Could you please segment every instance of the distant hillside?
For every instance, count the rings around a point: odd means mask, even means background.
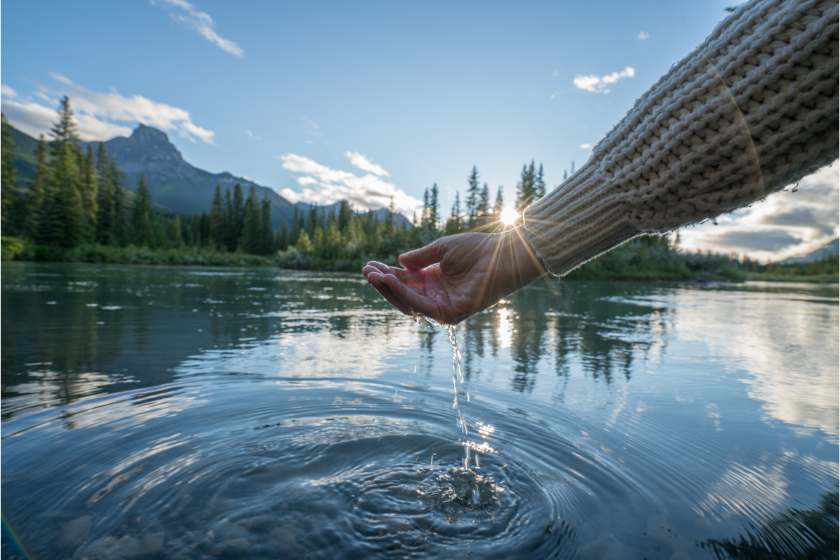
[[[816,250],[806,255],[801,256],[791,257],[779,262],[779,264],[792,264],[812,262],[822,260],[829,256],[837,256],[840,252],[840,244],[838,239],[835,239]]]
[[[412,225],[410,220],[403,215],[398,213],[396,216],[396,222],[397,226],[401,226],[404,222],[409,229]],[[328,213],[332,208],[337,215],[340,209],[341,201],[340,201],[330,205],[318,206],[323,208],[323,212]],[[303,202],[294,203],[303,212],[305,217],[308,217],[312,205]],[[387,208],[382,208],[375,211],[374,212],[378,219],[378,220],[383,221],[387,218],[388,212]]]
[[[126,187],[135,192],[141,173],[145,173],[152,198],[156,203],[175,213],[190,215],[210,209],[217,184],[221,185],[223,191],[240,183],[246,195],[252,186],[256,187],[260,199],[267,195],[272,202],[272,221],[275,228],[279,228],[284,220],[291,222],[295,206],[271,189],[228,173],[213,174],[197,168],[186,162],[164,132],[141,124],[128,138],[116,137],[104,143],[108,154],[115,158],[119,167],[126,173]],[[99,142],[91,142],[95,151],[98,147]]]
[[[210,209],[217,184],[221,185],[223,192],[228,188],[233,189],[237,183],[241,185],[246,196],[251,186],[256,186],[260,200],[267,195],[272,202],[272,222],[275,229],[279,229],[285,219],[290,226],[296,206],[308,216],[310,205],[303,203],[293,204],[272,189],[226,172],[215,174],[197,168],[186,162],[164,132],[141,124],[133,132],[130,137],[117,137],[104,142],[108,154],[116,159],[118,165],[126,174],[125,186],[132,192],[136,191],[140,173],[145,173],[153,201],[160,210],[180,214],[190,215]],[[38,141],[11,126],[16,145],[15,154],[15,164],[21,180],[25,181],[34,175],[36,167],[35,152]],[[383,208],[376,211],[378,218],[384,221],[388,210]],[[82,147],[86,150],[88,143],[97,151],[99,142],[81,142]],[[398,224],[411,222],[402,215],[398,215]],[[327,213],[331,207],[337,208],[339,203],[324,207]]]

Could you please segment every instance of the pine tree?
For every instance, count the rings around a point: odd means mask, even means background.
[[[115,158],[110,158],[108,177],[112,185],[112,200],[111,205],[114,217],[111,227],[111,237],[115,244],[124,245],[129,244],[129,234],[127,225],[128,214],[125,202],[126,194],[126,190],[123,186],[124,174],[119,168]]]
[[[498,189],[493,213],[500,216],[504,208],[503,188],[504,187],[500,185]]]
[[[571,167],[571,174],[573,175],[575,171],[575,165],[574,160],[572,160]]]
[[[261,221],[260,221],[262,233],[261,255],[271,255],[276,251],[275,244],[275,238],[271,215],[271,201],[266,194],[261,203]]]
[[[237,183],[234,188],[232,211],[233,237],[232,250],[240,245],[243,233],[244,221],[244,206],[245,204],[244,193],[241,185]]]
[[[295,206],[292,220],[290,237],[287,238],[286,243],[287,246],[296,244],[300,233],[299,218],[299,214],[297,206]]]
[[[226,246],[228,250],[235,250],[237,245],[237,240],[235,232],[235,224],[232,193],[230,188],[227,188],[225,194],[224,231],[224,237],[221,242]]]
[[[169,240],[172,246],[176,248],[182,248],[184,244],[184,241],[182,229],[182,224],[179,216],[175,215],[174,219],[170,222],[170,229]]]
[[[476,165],[474,166],[471,173],[468,178],[468,185],[466,201],[467,213],[469,217],[469,229],[472,229],[476,227],[476,220],[479,213],[479,209],[481,194],[481,190],[479,184],[479,176]]]
[[[250,190],[249,195],[244,207],[243,216],[243,223],[241,247],[245,253],[256,254],[260,254],[262,235],[260,221],[260,215],[259,202],[257,197],[256,188],[252,186]]]
[[[225,212],[224,201],[220,185],[217,183],[209,215],[210,237],[217,246],[222,245],[226,245],[225,224]]]
[[[134,243],[140,246],[146,246],[150,248],[154,248],[156,244],[156,235],[153,227],[152,220],[151,198],[144,173],[141,173],[135,198],[132,214],[132,234]]]
[[[15,235],[20,232],[19,195],[16,180],[16,170],[14,164],[14,151],[16,146],[12,134],[11,126],[7,121],[5,116],[0,112],[0,120],[2,124],[2,143],[1,154],[2,168],[0,172],[0,179],[2,186],[2,229],[4,235]]]
[[[82,242],[85,234],[85,215],[81,196],[79,190],[79,178],[78,159],[70,144],[66,143],[58,146],[52,165],[51,189],[50,198],[47,203],[44,221],[39,225],[40,241],[47,245],[51,245],[65,249],[72,249]]]
[[[28,202],[25,214],[25,218],[22,230],[24,236],[38,236],[39,220],[45,212],[46,201],[50,192],[50,172],[48,160],[48,149],[42,133],[35,151],[36,165],[36,173],[30,181]]]
[[[104,143],[99,143],[96,160],[97,185],[97,210],[95,232],[95,241],[101,244],[116,245],[117,241],[114,230],[116,217],[114,206],[114,190],[115,186],[111,176],[110,163]]]
[[[452,235],[460,232],[462,228],[461,219],[460,199],[459,192],[456,191],[456,197],[451,212],[450,216],[446,223],[445,230],[445,235]]]
[[[429,231],[437,235],[438,227],[439,211],[438,213],[439,204],[438,197],[439,193],[437,184],[435,182],[431,190],[429,198]]]
[[[348,230],[350,225],[350,221],[352,217],[352,210],[349,204],[346,200],[342,200],[340,206],[338,217],[338,225],[341,232],[346,233]]]
[[[62,98],[58,111],[59,121],[51,127],[50,135],[54,138],[50,145],[54,156],[58,154],[61,148],[65,145],[69,144],[75,154],[78,150],[79,137],[78,137],[76,125],[73,118],[74,113],[70,107],[69,99],[66,95]]]
[[[276,242],[276,251],[285,251],[289,244],[289,231],[288,224],[286,220],[284,220],[281,229],[278,233],[278,236]]]
[[[88,144],[87,154],[82,157],[80,175],[80,192],[86,220],[86,227],[87,233],[86,238],[91,238],[95,235],[98,210],[97,196],[98,192],[98,179],[96,169],[96,159],[95,159],[92,146]]]
[[[543,169],[543,164],[541,163],[539,167],[539,170],[535,180],[534,192],[535,202],[545,196],[546,192]]]
[[[523,208],[532,203],[535,195],[535,175],[534,162],[532,161],[530,166],[524,165],[521,174],[520,180],[517,186],[517,207],[520,212]]]
[[[393,196],[390,199],[390,203],[388,207],[388,211],[385,224],[386,230],[386,236],[392,239],[396,231],[395,214],[396,214]]]
[[[314,202],[310,206],[309,216],[307,220],[306,227],[307,232],[309,235],[314,245],[315,235],[315,229],[319,226],[321,221],[318,207]]]

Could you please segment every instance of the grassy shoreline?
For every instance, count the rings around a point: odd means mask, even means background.
[[[805,266],[775,267],[763,272],[740,269],[737,261],[721,255],[705,255],[680,253],[666,246],[648,241],[631,241],[573,271],[563,279],[638,282],[706,282],[710,281],[739,283],[745,281],[820,283],[839,283],[840,274],[824,274],[825,267],[816,274]],[[120,247],[92,244],[85,244],[70,250],[36,245],[16,238],[2,237],[2,261],[77,262],[121,264],[204,266],[244,266],[275,267],[284,269],[338,272],[357,272],[373,257],[337,260],[314,257],[299,251],[293,246],[270,257],[210,248],[180,248],[152,249],[134,246]],[[390,265],[398,266],[396,255],[380,260]]]

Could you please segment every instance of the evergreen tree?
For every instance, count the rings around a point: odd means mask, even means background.
[[[262,234],[260,222],[260,213],[259,202],[257,197],[256,188],[252,186],[249,192],[249,195],[244,207],[243,216],[243,224],[241,246],[242,250],[246,253],[257,254],[261,253],[262,238]]]
[[[96,196],[97,208],[95,231],[95,241],[101,244],[116,245],[117,241],[114,230],[116,217],[114,206],[114,182],[112,181],[110,163],[104,143],[99,143],[96,160],[96,172],[98,179],[98,184]]]
[[[546,195],[546,191],[544,179],[543,164],[541,163],[535,180],[534,191],[535,202]]]
[[[478,208],[478,216],[484,215],[489,213],[490,209],[490,198],[489,187],[488,183],[484,183],[484,185],[481,191]]]
[[[468,178],[468,185],[466,201],[466,208],[469,219],[469,229],[472,229],[476,227],[476,220],[479,213],[479,208],[481,196],[481,191],[479,183],[479,176],[476,165],[474,166],[471,173]]]
[[[86,238],[94,237],[97,219],[98,209],[97,197],[98,191],[98,179],[96,169],[96,159],[95,159],[92,146],[88,145],[87,153],[81,160],[80,180],[79,185],[86,222],[87,233]]]
[[[572,160],[571,167],[571,174],[573,175],[575,171],[575,165],[574,160]]]
[[[261,255],[271,255],[276,251],[275,244],[275,239],[271,215],[271,201],[266,194],[261,203],[261,218],[260,222],[262,231]]]
[[[169,241],[174,248],[182,248],[184,244],[184,241],[182,229],[182,223],[179,215],[177,213],[170,223]]]
[[[0,120],[2,124],[2,143],[1,154],[2,168],[0,172],[0,179],[2,185],[2,230],[4,235],[15,235],[20,231],[19,214],[19,195],[16,182],[16,170],[14,164],[14,151],[16,146],[12,136],[11,126],[7,121],[5,116],[0,112]]]
[[[341,232],[346,233],[348,230],[350,225],[350,221],[352,217],[352,212],[351,208],[349,204],[346,200],[342,200],[340,206],[338,218],[338,225]]]
[[[565,182],[568,176],[568,171],[566,170],[564,170],[563,181]]]
[[[449,219],[447,221],[445,228],[445,235],[452,235],[460,232],[462,228],[460,213],[461,215],[459,192],[456,191],[456,196]]]
[[[111,237],[115,244],[124,245],[128,244],[129,240],[127,207],[125,203],[126,191],[123,186],[124,174],[119,168],[115,158],[110,158],[108,177],[112,185],[112,198],[111,205],[114,217],[111,227],[112,232]]]
[[[278,233],[278,236],[276,244],[276,250],[281,251],[285,251],[289,244],[289,231],[288,224],[286,220],[284,220],[281,229]]]
[[[493,213],[500,216],[504,208],[503,190],[503,186],[500,185],[498,189]]]
[[[240,244],[243,233],[244,221],[244,207],[245,203],[243,190],[240,184],[237,183],[234,188],[232,211],[233,241],[231,250],[235,250]]]
[[[217,246],[225,246],[227,243],[225,227],[225,207],[220,184],[217,183],[209,215],[210,237]]]
[[[438,228],[437,224],[439,217],[439,211],[438,213],[439,204],[438,197],[439,193],[437,184],[435,182],[431,190],[429,198],[429,230],[433,233],[437,234]]]
[[[140,246],[146,246],[150,248],[154,248],[156,244],[156,237],[152,222],[152,218],[151,199],[144,173],[141,173],[134,201],[132,216],[132,234],[134,243]]]
[[[385,224],[385,233],[388,238],[393,238],[396,231],[395,214],[395,208],[393,196],[390,199],[390,203],[388,207],[388,211]]]
[[[235,232],[235,223],[232,194],[230,188],[227,188],[225,194],[224,231],[224,238],[222,242],[227,249],[232,251],[236,249],[237,244],[237,240]]]
[[[534,162],[532,161],[530,166],[524,165],[521,174],[520,180],[517,186],[517,208],[520,212],[528,205],[532,203],[535,195],[535,175]]]
[[[50,135],[54,138],[50,145],[54,156],[57,156],[62,147],[69,144],[74,154],[78,151],[78,144],[79,140],[76,125],[73,118],[74,113],[70,107],[69,98],[65,95],[62,99],[58,111],[59,121],[51,127]]]
[[[301,230],[299,223],[299,214],[297,206],[295,206],[293,216],[290,237],[286,238],[285,245],[287,246],[296,244]]]
[[[22,230],[24,236],[33,236],[37,238],[40,218],[45,214],[46,201],[50,192],[50,172],[48,160],[48,150],[42,133],[36,148],[35,154],[36,162],[36,171],[34,177],[30,180],[28,202],[25,214],[25,218]]]
[[[63,249],[71,249],[77,246],[83,239],[85,232],[85,217],[81,196],[79,192],[79,178],[78,159],[70,144],[66,143],[58,146],[52,165],[51,189],[50,196],[46,203],[45,217],[39,225],[39,241],[44,244],[59,247]]]
[[[309,216],[306,223],[306,229],[309,236],[313,243],[314,244],[316,226],[320,225],[320,219],[318,206],[313,203],[310,206]]]

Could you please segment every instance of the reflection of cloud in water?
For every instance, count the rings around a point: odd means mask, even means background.
[[[722,363],[738,364],[750,374],[744,381],[749,387],[748,396],[764,402],[763,408],[770,417],[788,423],[810,428],[819,428],[831,434],[838,434],[839,395],[837,366],[838,362],[838,310],[836,299],[786,293],[711,290],[707,291],[685,291],[671,301],[675,306],[675,325],[678,337],[690,341],[703,341],[708,349],[707,354]],[[762,303],[757,305],[756,299],[761,299]]]

